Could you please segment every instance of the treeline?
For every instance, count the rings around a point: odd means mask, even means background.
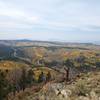
[[[67,58],[63,63],[63,65],[68,66],[66,67],[74,68],[80,71],[81,72],[87,72],[96,70],[100,70],[100,58],[98,57],[99,58],[95,57],[86,57],[82,55],[82,56],[77,57],[73,58]]]
[[[39,76],[38,80],[36,82],[35,75],[32,69],[25,69],[23,66],[23,68],[11,70],[12,71],[4,70],[6,71],[0,70],[0,100],[2,100],[7,97],[8,94],[11,93],[14,95],[21,90],[23,91],[27,88],[33,86],[35,83],[38,84],[42,82],[46,83],[48,81],[51,79],[51,74],[49,71],[47,75],[43,75],[45,74],[42,72],[41,73]]]

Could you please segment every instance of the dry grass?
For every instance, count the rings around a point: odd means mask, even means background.
[[[27,67],[29,66],[25,64],[20,62],[10,61],[0,61],[0,69],[3,70],[7,70],[5,69],[10,70],[12,70],[14,68]]]
[[[53,78],[57,76],[59,73],[56,71],[52,69],[45,67],[37,67],[39,68],[34,68],[33,70],[35,75],[35,79],[38,80],[39,76],[41,73],[42,71],[46,76],[49,71],[51,74],[52,79]]]

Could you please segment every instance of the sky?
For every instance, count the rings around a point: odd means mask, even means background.
[[[93,42],[100,41],[100,0],[0,0],[0,40],[7,39],[29,39],[34,40],[53,41],[57,41],[76,42]]]

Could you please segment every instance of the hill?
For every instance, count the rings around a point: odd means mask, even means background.
[[[21,92],[17,94],[16,95],[14,99],[17,100],[46,100],[44,99],[51,100],[99,100],[100,96],[100,72],[90,72],[86,74],[83,74],[79,77],[77,78],[73,81],[69,83],[56,83],[50,82],[46,84],[42,87],[40,91],[36,92],[33,95],[34,89],[34,87],[30,89],[30,88],[23,92]]]

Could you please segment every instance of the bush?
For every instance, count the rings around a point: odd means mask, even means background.
[[[89,87],[88,89],[85,83],[86,82],[81,80],[76,84],[75,88],[75,92],[74,90],[75,94],[77,94],[79,96],[86,96],[87,93],[88,95],[89,91]]]

